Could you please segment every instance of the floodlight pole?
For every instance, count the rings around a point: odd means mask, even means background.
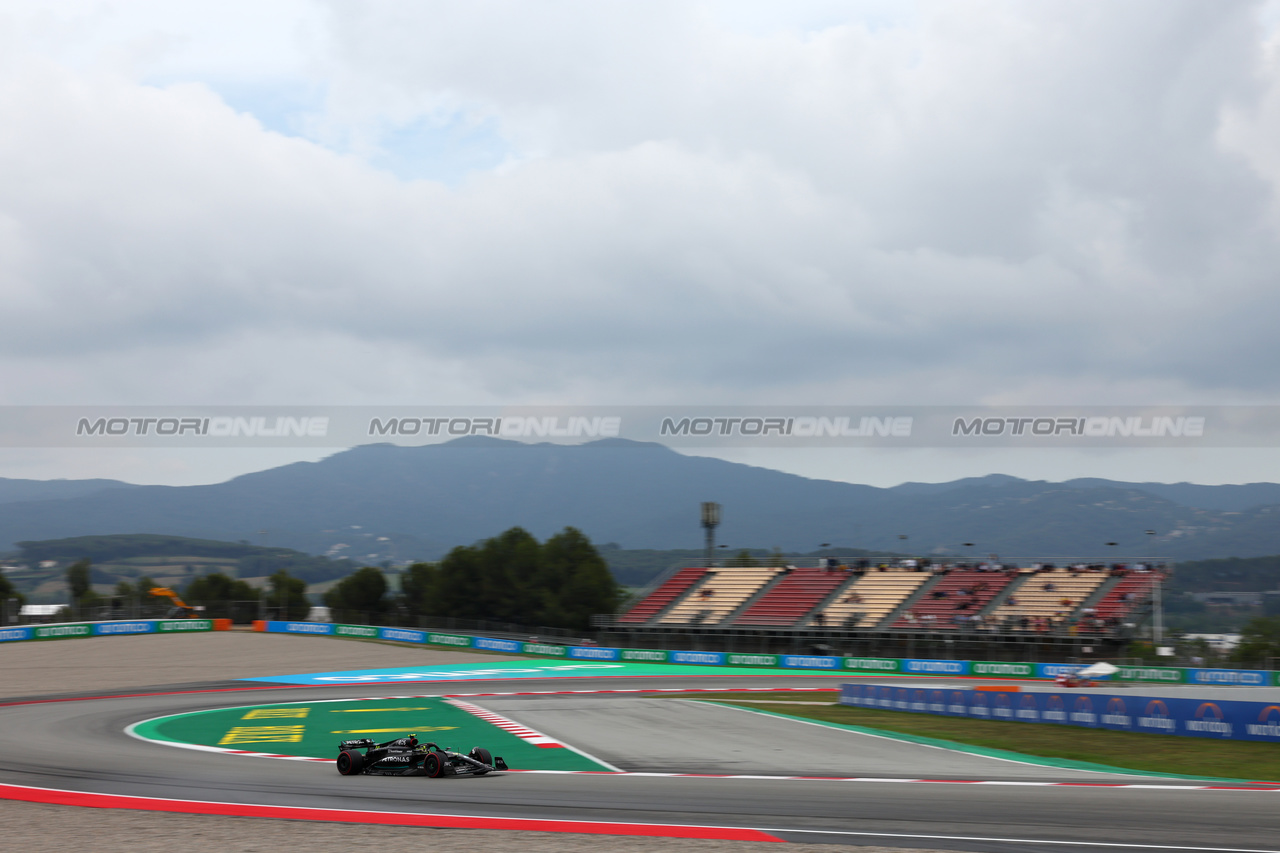
[[[714,542],[714,529],[720,523],[721,513],[721,506],[717,503],[704,501],[701,505],[701,523],[706,532],[706,567],[710,568],[713,564]]]
[[[1158,648],[1162,640],[1163,628],[1162,621],[1162,579],[1156,566],[1156,561],[1153,547],[1150,551],[1151,569],[1155,574],[1155,584],[1153,600],[1153,646]],[[1146,530],[1145,533],[1149,536],[1155,536],[1156,530]]]

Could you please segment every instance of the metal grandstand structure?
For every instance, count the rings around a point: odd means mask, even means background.
[[[765,567],[701,566],[673,567],[640,592],[625,613],[595,618],[602,642],[619,646],[763,653],[800,653],[999,660],[1073,660],[1084,656],[1115,655],[1137,638],[1150,618],[1159,583],[1171,573],[1171,565],[1119,564],[1095,560],[1005,565],[983,563],[933,564],[905,559],[896,564]]]

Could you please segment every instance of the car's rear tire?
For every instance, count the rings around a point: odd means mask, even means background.
[[[492,767],[494,763],[491,753],[487,749],[480,747],[475,747],[470,753],[470,757],[488,766]]]
[[[425,758],[422,766],[426,776],[430,778],[438,778],[443,775],[444,767],[444,763],[439,753],[431,752]]]
[[[358,775],[363,768],[364,761],[364,757],[361,753],[350,750],[340,752],[336,762],[338,771],[342,775]]]

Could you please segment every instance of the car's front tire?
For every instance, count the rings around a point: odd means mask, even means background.
[[[492,767],[494,763],[491,753],[487,749],[480,747],[475,747],[470,753],[470,757],[488,766]]]

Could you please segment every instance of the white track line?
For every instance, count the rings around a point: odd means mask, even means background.
[[[445,702],[474,715],[525,740],[541,747],[550,746],[566,748],[614,773],[623,773],[619,768],[599,758],[571,745],[558,741],[474,704],[456,699],[445,698]]]
[[[845,836],[851,837],[993,842],[1035,845],[1049,845],[1075,847],[1097,847],[1119,849],[1141,849],[1191,851],[1195,853],[1280,853],[1278,849],[1204,847],[1190,846],[1175,846],[1164,844],[1146,844],[1088,841],[1074,841],[1039,839],[949,835],[864,832],[860,831],[791,829],[760,827],[761,831],[772,833],[792,833]]]

